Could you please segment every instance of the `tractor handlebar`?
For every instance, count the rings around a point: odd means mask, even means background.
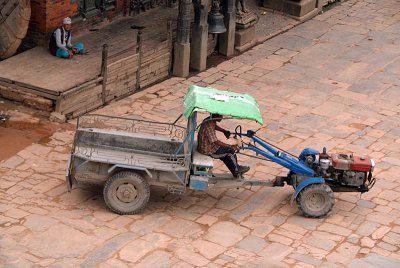
[[[255,135],[257,131],[251,130],[247,130],[246,133],[243,133],[242,131],[242,127],[241,125],[237,125],[235,129],[235,132],[233,133],[235,138],[238,136],[240,137],[245,136],[250,138],[251,137]]]

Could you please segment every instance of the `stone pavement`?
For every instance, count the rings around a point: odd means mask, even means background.
[[[365,194],[347,193],[336,194],[336,203],[331,215],[322,219],[308,219],[301,216],[295,206],[289,205],[292,188],[262,188],[258,187],[201,192],[189,191],[182,197],[169,194],[161,189],[154,189],[147,208],[141,215],[119,216],[106,209],[100,189],[80,188],[67,193],[64,179],[67,160],[74,132],[66,130],[57,131],[46,144],[33,144],[0,164],[0,264],[5,267],[223,267],[400,267],[400,184],[398,180],[400,163],[400,2],[395,0],[350,0],[264,43],[241,55],[188,79],[173,78],[139,93],[110,105],[97,112],[104,114],[130,116],[171,122],[182,112],[182,99],[189,84],[209,85],[238,92],[247,92],[258,98],[266,125],[260,132],[265,138],[294,153],[305,147],[320,149],[325,145],[329,151],[352,152],[369,155],[375,159],[377,183],[371,191]],[[285,171],[274,165],[242,157],[241,161],[252,166],[250,177],[267,178]],[[257,128],[255,124],[249,123],[242,128]],[[226,123],[229,128],[234,126],[233,120]]]

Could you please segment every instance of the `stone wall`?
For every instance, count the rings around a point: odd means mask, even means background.
[[[115,62],[108,65],[107,68],[106,94],[106,101],[110,101],[114,99],[118,98],[136,90],[136,86],[139,54],[135,54],[128,57],[119,60]]]
[[[54,110],[54,101],[44,96],[39,95],[35,92],[29,92],[30,90],[14,84],[10,84],[0,80],[0,96],[4,98],[20,102],[27,106],[29,106],[42,111],[49,113]]]
[[[140,87],[142,88],[148,86],[164,79],[168,78],[171,58],[171,53],[170,40],[166,40],[153,49],[146,50],[143,54],[141,62],[140,75]]]

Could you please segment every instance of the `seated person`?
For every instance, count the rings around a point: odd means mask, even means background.
[[[71,34],[72,23],[71,19],[68,17],[63,19],[63,25],[55,30],[53,32],[50,39],[49,46],[50,51],[52,55],[62,58],[66,58],[71,59],[74,54],[86,54],[83,43],[79,43],[72,45],[71,42],[72,37]]]
[[[230,145],[223,142],[218,139],[216,135],[216,130],[222,132],[229,139],[230,131],[223,129],[216,124],[221,121],[223,117],[218,114],[212,114],[202,121],[198,135],[198,152],[203,154],[208,155],[214,158],[222,160],[235,178],[242,174],[243,174],[251,169],[247,166],[242,166],[238,165],[236,153],[238,149],[238,145]]]

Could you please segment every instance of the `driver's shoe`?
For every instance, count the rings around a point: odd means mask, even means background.
[[[242,175],[250,170],[250,167],[246,166],[238,166],[238,171],[234,173],[233,172],[233,177],[236,178],[241,178]]]
[[[238,169],[238,173],[243,174],[249,171],[250,169],[250,167],[248,166],[239,166]]]
[[[283,187],[285,184],[284,183],[286,179],[286,177],[277,176],[274,182],[273,181],[273,186],[276,187]]]

